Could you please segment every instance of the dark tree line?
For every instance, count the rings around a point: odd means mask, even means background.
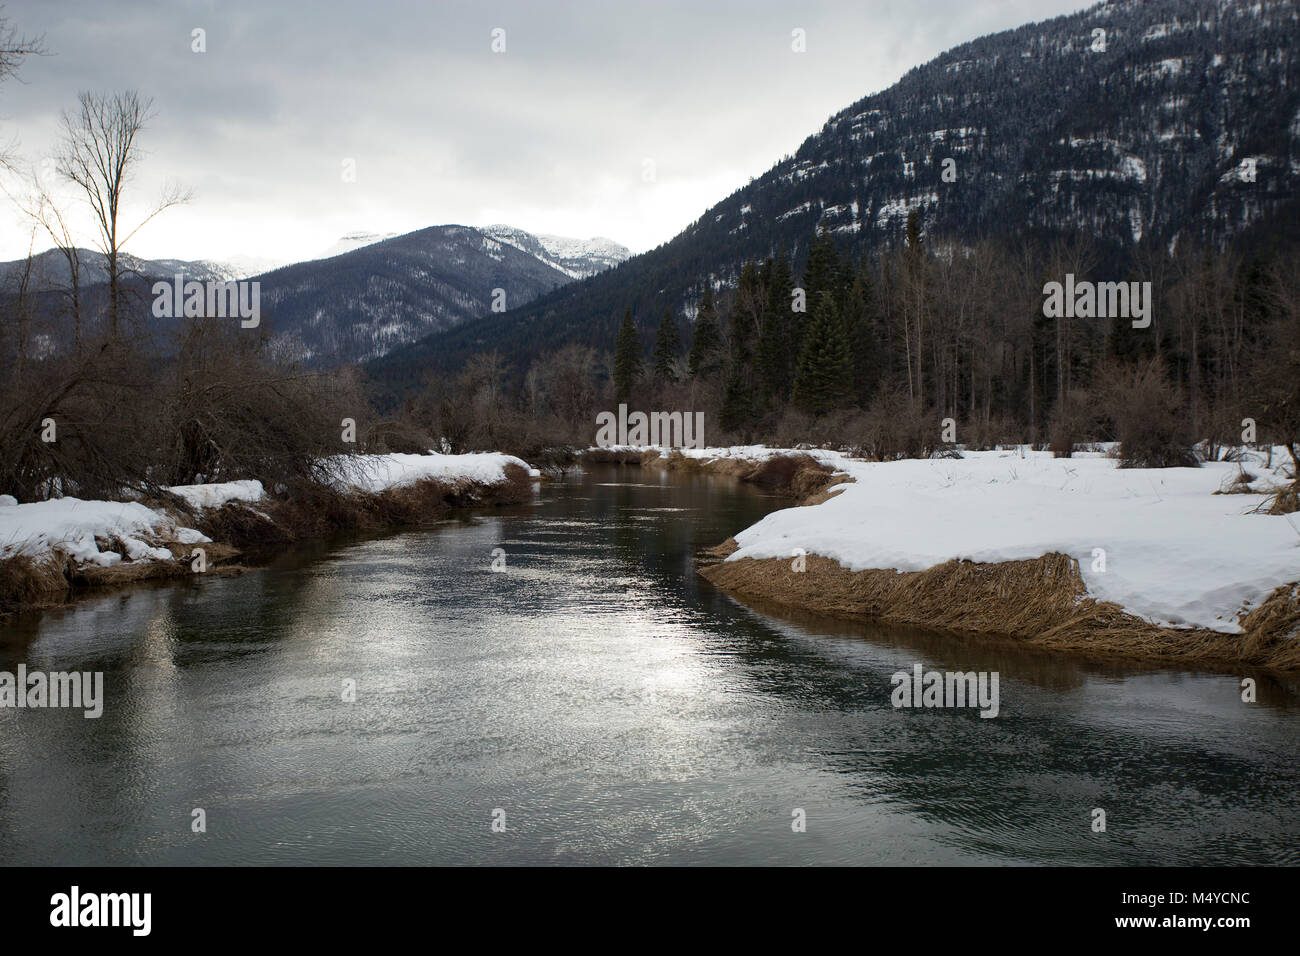
[[[680,352],[677,323],[664,320],[656,331],[651,372],[619,390],[657,408],[677,400],[713,412],[721,438],[879,443],[885,455],[917,452],[938,444],[941,419],[954,419],[960,443],[981,446],[999,442],[1056,443],[1064,452],[1077,442],[1121,439],[1124,427],[1137,428],[1127,402],[1173,445],[1239,445],[1248,431],[1242,420],[1253,418],[1259,441],[1272,440],[1297,448],[1296,361],[1298,289],[1286,251],[1213,253],[1187,246],[1165,255],[1141,250],[1121,264],[1083,236],[1024,242],[929,243],[913,214],[901,247],[855,260],[843,254],[828,231],[818,233],[797,282],[782,254],[744,264],[734,285],[716,292],[705,279],[682,377],[669,357]],[[1137,329],[1130,317],[1055,319],[1044,315],[1044,285],[1070,274],[1080,281],[1151,282],[1151,326]],[[620,349],[629,347],[626,319]]]

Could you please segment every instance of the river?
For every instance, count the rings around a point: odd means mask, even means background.
[[[1259,702],[1241,702],[1239,676],[1097,663],[996,642],[835,621],[739,604],[694,573],[697,549],[715,544],[785,503],[724,478],[605,467],[542,486],[535,504],[449,520],[415,532],[317,544],[244,574],[110,592],[0,625],[0,670],[103,671],[106,703],[98,720],[74,710],[0,709],[0,864],[1098,864],[1300,863],[1300,702],[1295,683],[1256,673]],[[975,709],[893,709],[890,676],[919,662],[927,669],[999,672],[999,716],[984,720]],[[1094,809],[1105,810],[1106,831],[1094,832]]]

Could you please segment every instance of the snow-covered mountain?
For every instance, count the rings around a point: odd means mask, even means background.
[[[606,238],[577,239],[546,234],[533,234],[511,226],[499,224],[479,228],[480,232],[536,257],[575,279],[582,279],[610,268],[629,258],[631,254],[627,248]]]
[[[122,261],[125,268],[144,278],[169,278],[179,273],[197,281],[242,279],[276,268],[280,263],[260,258],[238,257],[226,261],[166,259],[147,259],[123,254]],[[65,256],[57,250],[49,249],[32,257],[32,266],[28,289],[36,292],[66,288],[69,284],[70,271]],[[97,250],[78,248],[80,285],[87,288],[108,281],[107,257]],[[26,267],[26,259],[0,262],[0,289],[11,287],[19,280]]]
[[[784,252],[800,271],[819,228],[827,228],[845,253],[855,257],[902,242],[910,213],[916,212],[924,234],[962,241],[1087,232],[1109,256],[1126,257],[1141,243],[1165,250],[1181,242],[1212,247],[1297,220],[1300,208],[1300,0],[1116,0],[1076,13],[971,40],[909,71],[893,86],[865,97],[832,115],[796,152],[709,209],[671,241],[612,270],[575,283],[522,308],[441,334],[390,355],[379,365],[388,380],[411,378],[411,369],[459,368],[470,355],[491,348],[516,362],[574,340],[612,343],[625,308],[649,335],[667,308],[686,312],[705,282],[733,285],[743,262]]]
[[[353,232],[342,236],[313,260],[330,258],[350,252],[389,239],[397,237],[398,233]]]
[[[393,237],[357,232],[341,238],[334,248],[354,247],[327,258],[293,264],[259,276],[264,323],[284,348],[308,364],[322,366],[346,364],[373,359],[428,334],[523,304],[577,278],[593,275],[628,257],[628,250],[606,239],[582,240],[536,236],[504,225],[487,230],[448,224]]]
[[[546,234],[534,234],[506,224],[496,224],[477,228],[478,232],[530,255],[575,279],[585,278],[617,265],[631,256],[630,250],[612,240],[602,237],[582,239]],[[398,233],[380,233],[359,231],[342,236],[316,259],[326,259],[397,237]]]
[[[401,235],[355,232],[344,235],[321,258],[280,266],[246,258],[223,262],[125,258],[137,301],[147,301],[146,291],[151,281],[180,274],[197,281],[256,278],[260,284],[262,322],[286,352],[313,366],[336,366],[373,359],[428,334],[522,304],[576,279],[592,276],[629,257],[629,250],[607,239],[580,240],[554,236],[537,236],[505,225],[487,230],[448,224]],[[59,251],[49,250],[34,257],[27,288],[43,324],[51,329],[48,350],[57,353],[59,342],[69,341],[64,293],[70,286],[68,265]],[[107,280],[105,256],[92,250],[79,250],[81,288],[95,302]],[[26,268],[26,260],[0,263],[0,297],[16,295]]]

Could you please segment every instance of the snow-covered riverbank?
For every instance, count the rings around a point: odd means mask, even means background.
[[[708,580],[729,591],[827,613],[1005,635],[1060,649],[1216,665],[1252,663],[1284,668],[1300,667],[1300,516],[1257,513],[1273,491],[1292,482],[1291,461],[1284,449],[1245,452],[1240,463],[1208,462],[1198,469],[1121,469],[1101,451],[1058,460],[1049,453],[1018,449],[964,453],[964,457],[870,463],[823,450],[807,452],[839,475],[841,481],[808,505],[773,512],[717,550],[726,560],[701,568]],[[738,460],[761,461],[798,451],[755,448],[687,450],[708,470],[730,471]]]
[[[38,562],[66,558],[76,565],[106,568],[126,562],[172,561],[187,554],[174,546],[201,544],[211,539],[189,524],[199,524],[204,515],[235,501],[260,510],[268,497],[261,481],[245,481],[171,487],[166,489],[183,500],[196,512],[194,516],[164,506],[149,507],[137,501],[95,501],[71,497],[19,504],[11,496],[0,496],[0,559],[21,556]],[[507,483],[509,465],[525,471],[531,478],[538,473],[522,460],[505,454],[400,454],[357,456],[331,462],[343,477],[335,486],[338,491],[377,494],[431,480],[453,489],[460,487],[489,488]]]
[[[1200,468],[1118,469],[1114,460],[1096,452],[1059,460],[1049,453],[1020,450],[965,453],[965,458],[868,463],[821,451],[816,456],[853,481],[819,506],[778,511],[735,536],[739,549],[728,559],[789,557],[796,548],[832,559],[851,570],[874,568],[916,572],[954,558],[991,564],[1059,553],[1075,559],[1090,594],[1153,623],[1239,632],[1238,616],[1264,599],[1279,585],[1300,580],[1300,516],[1251,514],[1272,489],[1288,481],[1280,466],[1290,461],[1279,448],[1269,472],[1261,455],[1253,455],[1240,466],[1255,478],[1247,494],[1215,494],[1229,489],[1242,473],[1236,463],[1208,462]]]

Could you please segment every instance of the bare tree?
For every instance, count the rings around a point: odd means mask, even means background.
[[[188,201],[189,193],[169,185],[153,208],[129,232],[120,222],[124,190],[139,156],[136,139],[154,114],[151,98],[142,98],[135,90],[117,94],[101,95],[84,92],[79,95],[79,111],[63,114],[64,142],[59,159],[59,172],[84,193],[99,233],[97,241],[106,258],[109,286],[109,328],[111,337],[118,336],[122,301],[122,282],[124,271],[121,249],[142,227],[167,208]]]
[[[24,58],[30,55],[38,55],[44,53],[41,37],[29,38],[18,34],[8,18],[4,14],[4,8],[0,6],[0,81],[16,75]]]
[[[0,6],[0,82],[16,76],[26,57],[45,54],[42,37],[29,38],[19,34],[10,21],[4,14],[4,8]],[[5,148],[0,147],[0,167],[10,167],[10,156]]]
[[[21,376],[29,356],[30,329],[32,308],[30,303],[34,258],[35,229],[33,231],[29,243],[27,255],[13,278],[13,297],[12,308],[16,333],[15,348],[16,367],[13,371],[15,377]]]
[[[33,171],[30,176],[31,191],[19,197],[5,190],[10,199],[33,224],[36,232],[44,232],[53,243],[53,247],[64,260],[68,271],[68,285],[62,290],[67,300],[68,313],[72,321],[76,351],[80,353],[83,343],[83,334],[81,288],[81,250],[77,247],[69,221],[37,173]]]

